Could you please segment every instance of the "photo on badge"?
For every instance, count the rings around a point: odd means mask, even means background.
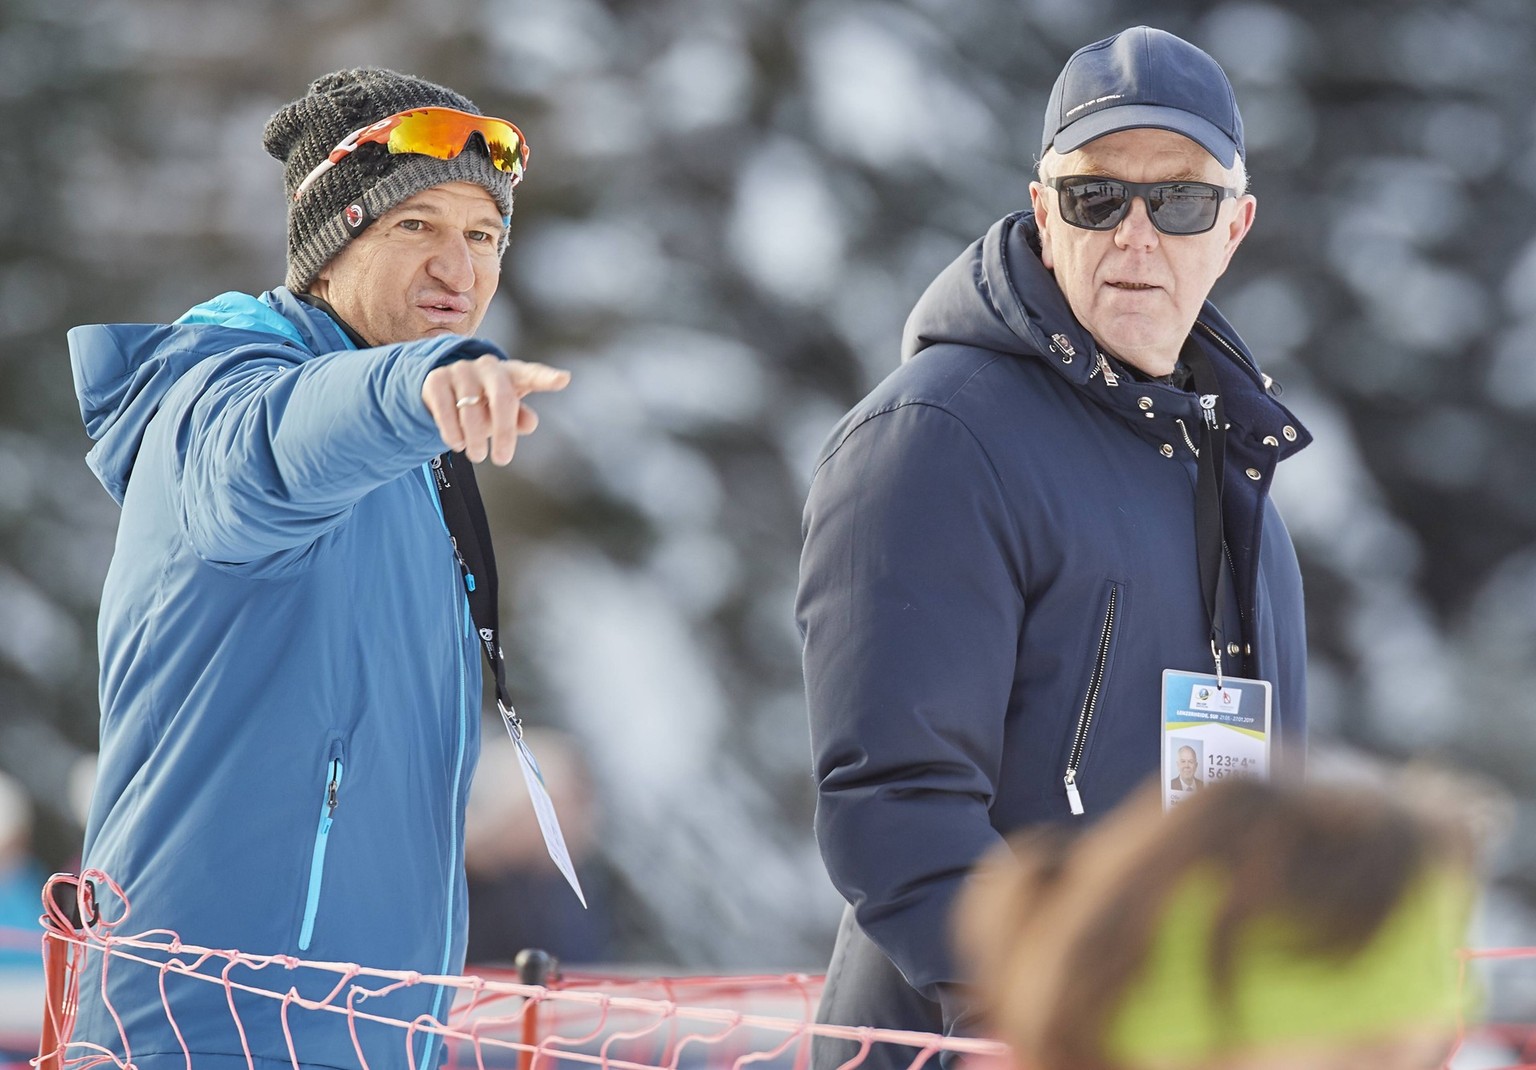
[[[1168,783],[1171,802],[1181,801],[1205,786],[1204,771],[1204,745],[1201,740],[1187,736],[1170,736],[1168,743],[1169,753],[1166,758],[1167,763],[1173,768],[1174,772]]]

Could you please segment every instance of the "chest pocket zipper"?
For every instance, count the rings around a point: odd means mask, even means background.
[[[1085,812],[1077,780],[1080,766],[1106,672],[1115,627],[1118,604],[1118,586],[1110,585],[1109,597],[1090,683],[1080,711],[1063,780],[1072,815],[1081,815]]]
[[[298,945],[300,951],[307,951],[312,942],[323,878],[328,841],[339,800],[339,792],[344,769],[342,759],[337,756],[331,758],[328,765],[328,778],[312,853],[304,914]]]

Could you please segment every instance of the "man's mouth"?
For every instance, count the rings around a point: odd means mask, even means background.
[[[1112,287],[1124,290],[1137,291],[1157,289],[1154,285],[1145,283],[1125,281],[1115,281],[1108,284]]]
[[[430,319],[443,322],[455,321],[469,314],[472,306],[468,300],[449,296],[425,300],[417,305]]]

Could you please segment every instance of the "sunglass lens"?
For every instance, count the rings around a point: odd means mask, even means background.
[[[519,141],[507,132],[501,131],[487,132],[483,130],[479,132],[484,138],[489,155],[494,166],[506,173],[520,175],[522,170]]]
[[[1149,203],[1151,217],[1158,228],[1167,234],[1191,234],[1203,232],[1213,227],[1220,203],[1221,192],[1210,186],[1190,183],[1166,183],[1153,188]]]
[[[1089,229],[1108,229],[1117,224],[1124,213],[1127,201],[1127,192],[1124,185],[1114,180],[1091,180],[1061,185],[1063,215],[1075,225]]]
[[[405,115],[390,131],[388,145],[390,151],[396,153],[417,153],[441,159],[451,159],[461,151],[469,132],[461,119],[450,113],[442,113],[428,108]]]
[[[441,159],[452,159],[459,155],[472,137],[478,135],[482,140],[494,166],[514,176],[520,176],[522,169],[521,140],[510,125],[504,122],[446,111],[425,109],[405,117],[390,131],[388,146],[391,152],[419,153]]]

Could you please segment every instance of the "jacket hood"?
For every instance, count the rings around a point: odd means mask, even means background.
[[[229,292],[197,306],[172,324],[101,324],[77,326],[67,333],[75,387],[86,431],[96,443],[85,460],[111,495],[121,505],[146,429],[172,388],[187,372],[210,356],[242,346],[284,350],[287,360],[302,360],[319,353],[349,347],[332,319],[298,299],[284,287],[258,297]]]
[[[1065,331],[1075,348],[1089,339],[1075,320],[1051,273],[1040,263],[1038,235],[1030,212],[1022,211],[1003,218],[938,275],[918,301],[905,325],[901,356],[904,362],[930,346],[949,343],[974,346],[1002,353],[1021,355],[1047,352],[1051,335]]]

